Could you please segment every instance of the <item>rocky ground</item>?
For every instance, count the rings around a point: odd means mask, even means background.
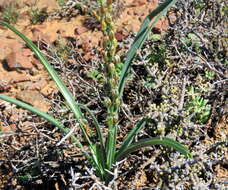
[[[182,157],[176,152],[160,147],[152,147],[133,154],[129,158],[118,165],[118,174],[113,184],[119,189],[228,189],[228,163],[227,84],[227,6],[226,1],[220,0],[216,1],[208,0],[198,1],[189,0],[179,3],[157,25],[134,61],[132,72],[125,90],[118,139],[122,138],[138,119],[147,114],[151,115],[151,121],[137,138],[160,136],[169,136],[187,145],[195,157],[191,161]],[[99,121],[104,124],[105,110],[101,102],[103,94],[103,80],[101,50],[101,45],[103,38],[100,28],[100,24],[90,14],[92,10],[96,10],[97,6],[95,1],[34,0],[8,1],[0,0],[0,18],[12,23],[29,38],[36,43],[73,93],[78,101],[85,104],[96,113]],[[55,145],[64,137],[56,128],[38,117],[20,108],[0,100],[0,189],[107,189],[94,174],[81,152],[67,140],[59,146]],[[39,61],[35,58],[33,53],[14,33],[0,26],[0,93],[19,99],[55,116],[67,126],[74,126],[75,121],[72,115],[68,111],[58,90]],[[116,37],[119,43],[118,53],[124,60],[124,53],[129,47],[145,16],[158,5],[158,0],[126,0],[116,2],[114,14],[117,28]],[[81,131],[76,131],[79,137]]]

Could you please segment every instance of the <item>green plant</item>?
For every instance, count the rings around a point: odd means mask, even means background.
[[[66,60],[71,53],[73,48],[71,44],[67,43],[64,39],[57,39],[59,40],[55,41],[56,52],[58,57],[63,58],[61,59]]]
[[[153,34],[149,37],[153,40],[156,41],[161,40],[161,35],[159,34]]]
[[[45,9],[33,8],[32,9],[28,11],[31,16],[31,20],[32,24],[35,24],[44,22],[48,15]]]
[[[205,71],[205,77],[210,80],[213,80],[215,77],[215,72],[211,71]]]
[[[60,7],[64,7],[66,3],[66,0],[56,0],[58,4]]]
[[[144,83],[145,86],[150,88],[154,88],[156,85],[155,78],[150,76],[151,77],[147,77]]]
[[[117,146],[118,113],[122,100],[123,92],[126,81],[130,71],[132,61],[146,39],[152,28],[161,17],[166,14],[168,8],[175,4],[177,0],[167,0],[156,9],[149,14],[144,21],[130,49],[127,54],[126,60],[119,75],[117,71],[121,63],[120,59],[116,55],[116,50],[117,42],[114,35],[115,28],[112,19],[112,0],[100,1],[100,10],[96,16],[101,23],[103,33],[105,36],[104,47],[106,51],[104,55],[105,67],[105,79],[107,87],[106,96],[104,103],[107,109],[107,115],[106,124],[108,128],[108,134],[104,138],[104,134],[94,114],[85,106],[78,103],[59,77],[56,72],[39,50],[30,40],[10,24],[1,21],[0,24],[5,26],[14,32],[25,41],[27,46],[32,49],[32,50],[39,59],[55,82],[76,118],[83,135],[90,149],[90,153],[86,152],[78,138],[71,134],[71,138],[74,143],[79,146],[92,165],[96,170],[96,174],[103,180],[109,182],[112,178],[112,177],[109,171],[113,171],[114,164],[126,157],[131,153],[143,147],[155,145],[164,145],[179,151],[187,157],[192,157],[191,153],[181,144],[176,141],[166,137],[160,137],[143,139],[133,143],[135,137],[147,122],[149,118],[146,116],[140,120],[136,124],[124,139],[122,144]],[[27,104],[4,95],[0,95],[0,99],[10,102],[30,111],[47,120],[57,127],[66,134],[71,131],[62,124],[62,123],[46,113],[39,110]],[[85,110],[91,117],[96,130],[96,141],[93,140],[85,129],[91,126],[87,120],[81,109]]]
[[[187,47],[191,47],[195,49],[196,52],[199,52],[200,51],[201,43],[201,42],[199,38],[196,34],[192,33],[188,33],[186,37],[182,37],[181,39],[185,44]]]
[[[87,77],[88,77],[94,80],[95,81],[100,82],[104,82],[104,77],[101,73],[101,71],[100,73],[97,69],[93,68],[91,69],[86,73]]]
[[[2,17],[4,21],[12,24],[16,24],[17,20],[19,16],[19,13],[17,9],[18,9],[17,5],[14,3],[10,3],[7,7],[3,9]]]
[[[208,100],[201,97],[197,94],[194,88],[194,87],[191,86],[189,90],[189,100],[186,106],[187,110],[192,114],[192,119],[199,122],[200,124],[204,124],[208,119],[210,114],[211,109],[211,105],[208,105]]]
[[[166,48],[164,44],[160,44],[157,48],[156,46],[156,49],[152,52],[151,53],[148,58],[149,58],[149,59],[151,63],[156,63],[154,62],[159,63],[165,63],[167,61],[166,58]]]

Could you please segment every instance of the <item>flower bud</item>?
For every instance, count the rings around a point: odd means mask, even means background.
[[[114,38],[112,44],[115,48],[118,46],[118,42],[117,42],[116,38]]]
[[[119,80],[119,76],[117,72],[116,71],[113,75],[113,78],[116,82],[117,84]]]
[[[120,63],[121,61],[120,56],[119,55],[115,55],[114,60],[114,62],[116,65]]]
[[[115,39],[115,35],[113,31],[110,31],[109,36],[110,41],[113,41]]]
[[[112,63],[111,62],[108,66],[108,70],[109,74],[114,74],[116,72],[115,65]]]
[[[110,13],[106,13],[106,15],[105,19],[106,23],[108,23],[110,31],[111,30],[113,30],[114,22],[113,24],[112,15],[111,17]]]
[[[113,124],[114,124],[118,123],[118,115],[116,114],[113,118]]]
[[[111,89],[111,93],[112,99],[116,99],[118,97],[118,93],[117,89],[113,89],[115,88]]]
[[[109,62],[109,58],[106,53],[104,56],[104,60],[106,64],[107,63]]]
[[[103,19],[101,22],[101,25],[102,31],[106,31],[107,29],[107,25]]]
[[[117,81],[113,78],[112,77],[109,81],[110,85],[110,88],[115,88],[117,85]]]
[[[109,99],[111,98],[106,97],[103,102],[104,106],[106,107],[110,107],[112,104],[111,100]]]
[[[110,51],[110,56],[113,57],[115,56],[116,52],[116,47],[114,46],[113,45]]]
[[[121,104],[121,102],[120,98],[116,98],[115,102],[115,106],[118,108]]]
[[[109,126],[113,126],[114,121],[113,123],[113,117],[111,116],[109,116],[106,120],[107,125]]]

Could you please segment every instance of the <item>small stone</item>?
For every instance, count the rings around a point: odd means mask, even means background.
[[[31,62],[35,67],[36,69],[41,70],[45,67],[42,65],[40,61],[35,58],[34,57],[31,61]]]
[[[42,95],[37,92],[29,90],[25,90],[21,92],[19,92],[16,96],[16,98],[29,104],[45,112],[47,112],[48,111],[50,107],[50,103],[48,103]]]
[[[1,123],[0,121],[0,131],[4,133],[6,133],[10,132],[15,131],[16,127],[16,124],[7,125],[3,125],[2,121]]]
[[[23,49],[22,50],[22,55],[27,57],[35,55],[34,54],[29,48],[25,48]]]
[[[75,35],[79,35],[88,31],[88,29],[86,27],[82,26],[78,27],[74,30]]]
[[[126,11],[127,15],[131,15],[131,11],[127,11],[127,13]]]
[[[93,57],[90,52],[88,52],[82,57],[86,60],[84,61],[90,61]]]
[[[147,0],[134,0],[132,3],[132,4],[133,7],[137,7],[145,5],[147,2]]]
[[[45,88],[44,86],[40,91],[40,92],[43,96],[47,97],[54,93],[57,93],[58,91],[56,84],[52,81],[50,81],[46,86],[45,84]]]
[[[39,91],[45,87],[48,83],[47,80],[43,79],[38,80],[37,82],[33,83],[31,81],[31,85],[29,85],[28,90],[35,90]]]
[[[136,16],[140,16],[142,13],[142,11],[140,10],[134,10],[133,14]]]
[[[23,55],[23,51],[21,50],[19,51],[14,51],[9,54],[5,59],[5,63],[7,67],[8,70],[10,71],[20,69],[31,69],[33,66],[29,59],[29,57]]]
[[[49,44],[51,43],[50,38],[51,40],[50,36],[45,33],[45,34],[40,30],[41,28],[40,29],[36,28],[32,28],[31,30],[32,32],[32,41],[44,41]]]
[[[123,41],[123,39],[129,35],[128,31],[124,30],[120,30],[115,33],[115,37],[117,41]]]
[[[30,81],[30,77],[27,76],[22,74],[19,74],[13,77],[12,75],[10,78],[10,84],[12,84],[22,82]]]

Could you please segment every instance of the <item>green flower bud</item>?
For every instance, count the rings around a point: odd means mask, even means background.
[[[119,55],[115,55],[114,60],[114,62],[116,65],[120,63],[121,61],[120,56]]]
[[[111,75],[112,74],[116,73],[115,65],[112,63],[111,62],[108,66],[108,71]]]
[[[119,80],[119,76],[117,72],[116,71],[113,75],[113,78],[116,82],[117,84]]]
[[[119,123],[118,122],[118,115],[115,115],[113,118],[113,124]]]
[[[115,79],[111,78],[112,79],[109,79],[110,88],[115,88],[117,85],[117,81]]]
[[[113,45],[110,51],[110,56],[113,57],[115,56],[116,52],[116,47],[114,46]]]
[[[118,108],[121,104],[121,102],[120,98],[116,98],[115,102],[115,106]]]
[[[118,93],[117,89],[113,89],[115,88],[111,89],[111,95],[112,99],[116,99],[118,97]]]
[[[116,38],[114,38],[112,44],[112,46],[116,48],[118,45],[118,40],[117,42]]]
[[[105,20],[107,24],[108,22],[111,27],[113,25],[112,16],[108,13],[107,12]]]
[[[102,31],[106,31],[107,29],[107,25],[105,21],[103,20],[102,19],[101,24]]]
[[[109,126],[113,126],[114,122],[113,121],[113,117],[111,116],[109,116],[106,120],[107,125]]]
[[[104,49],[108,47],[109,43],[107,39],[104,39],[102,44]]]
[[[113,29],[111,32],[110,30],[109,37],[110,41],[114,41],[115,39],[115,35]]]
[[[112,100],[111,102],[110,98],[106,97],[103,102],[104,106],[106,107],[110,107],[112,104]]]

